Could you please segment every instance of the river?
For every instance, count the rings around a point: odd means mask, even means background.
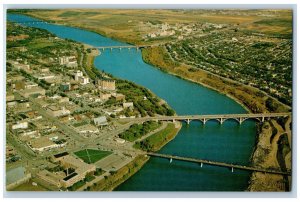
[[[111,51],[106,50],[100,55],[95,58],[95,66],[100,69],[113,75],[120,78],[130,80],[147,88],[163,99],[180,115],[189,114],[215,114],[246,113],[245,109],[233,100],[217,92],[199,85],[176,77],[163,72],[152,66],[147,64],[142,60],[141,51],[123,49],[121,50],[115,49]],[[152,158],[144,165],[144,167],[128,180],[115,189],[119,191],[234,191],[242,191],[247,189],[249,179],[251,172],[235,170],[232,173],[230,169],[205,165],[201,169],[200,165],[192,163],[175,161],[171,163],[166,159]],[[159,151],[161,153],[206,159],[211,160],[245,165],[249,165],[252,152],[255,145],[256,127],[254,121],[248,120],[241,125],[231,119],[221,125],[216,121],[210,120],[204,126],[201,122],[193,121],[188,125],[184,124],[177,136]],[[34,24],[30,23],[25,25],[45,29],[55,34],[61,38],[71,39],[76,41],[94,46],[109,46],[126,45],[126,44],[100,35],[92,32],[76,28],[66,26],[51,24]],[[9,14],[7,19],[15,22],[36,21],[41,21],[34,18],[22,15]]]

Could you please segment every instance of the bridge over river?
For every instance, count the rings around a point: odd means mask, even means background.
[[[287,117],[291,115],[291,113],[287,112],[283,113],[270,113],[250,114],[225,114],[205,115],[191,115],[171,116],[159,116],[151,117],[131,118],[124,118],[119,120],[130,121],[140,122],[153,121],[174,121],[172,122],[179,121],[185,121],[188,125],[191,121],[196,120],[200,121],[204,124],[209,120],[216,120],[221,124],[230,119],[234,120],[241,124],[246,120],[248,119],[252,119],[260,122],[264,122],[266,119],[273,118]]]
[[[272,169],[268,169],[255,167],[245,166],[233,164],[226,163],[222,162],[212,161],[200,159],[184,157],[176,156],[172,155],[155,153],[151,152],[148,152],[147,155],[149,156],[163,158],[170,159],[170,163],[173,159],[176,160],[185,161],[189,162],[198,163],[201,165],[202,168],[203,164],[218,166],[222,167],[226,167],[231,168],[232,173],[233,172],[235,168],[236,169],[252,171],[267,173],[273,174],[286,175],[291,175],[291,171],[284,171]]]

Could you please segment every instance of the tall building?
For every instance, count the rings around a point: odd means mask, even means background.
[[[102,78],[100,80],[99,78],[96,82],[96,86],[97,85],[99,89],[104,90],[109,90],[114,91],[116,89],[115,86],[115,80]]]
[[[78,69],[75,73],[75,80],[78,81],[80,77],[81,77],[83,76],[83,72],[79,70]]]

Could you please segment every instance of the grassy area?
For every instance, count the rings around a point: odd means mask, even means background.
[[[129,129],[125,131],[120,134],[119,133],[119,137],[128,141],[132,142],[138,139],[152,131],[160,127],[161,126],[161,122],[149,121],[150,122],[145,122],[142,124],[133,124]]]
[[[97,150],[89,149],[78,151],[73,153],[80,158],[85,162],[89,164],[94,163],[107,156],[111,154],[112,154],[112,152],[106,151]]]
[[[178,130],[173,123],[169,123],[166,128],[152,135],[144,140],[141,141],[136,143],[134,146],[134,148],[141,149],[147,151],[157,151],[177,134]]]

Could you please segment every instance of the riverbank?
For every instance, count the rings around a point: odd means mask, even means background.
[[[291,170],[291,145],[287,142],[281,140],[287,140],[290,135],[289,128],[283,127],[278,123],[274,120],[270,120],[263,123],[258,130],[259,135],[257,143],[256,148],[252,156],[252,166],[258,167],[274,169],[286,171],[287,169]],[[248,191],[290,191],[291,183],[291,177],[284,176],[280,175],[259,173],[260,172],[253,172],[250,179],[249,184]],[[284,124],[282,125],[289,125],[290,121],[290,117]]]
[[[145,62],[162,70],[163,71],[176,76],[183,79],[199,84],[216,91],[229,97],[237,102],[242,106],[248,111],[254,113],[277,112],[288,112],[291,108],[275,99],[263,92],[259,90],[254,88],[237,82],[226,78],[221,77],[212,73],[184,64],[180,64],[173,61],[169,56],[166,49],[161,46],[157,47],[151,47],[143,49],[142,53],[143,59]]]

